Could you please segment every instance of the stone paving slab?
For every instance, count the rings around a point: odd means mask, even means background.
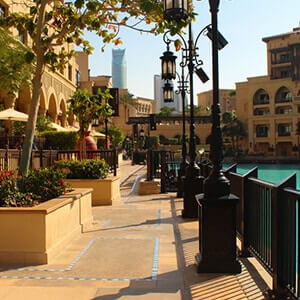
[[[199,248],[198,235],[198,220],[183,220],[180,216],[182,205],[182,199],[174,199],[175,194],[165,194],[149,196],[137,196],[135,191],[138,181],[146,172],[143,168],[136,173],[130,176],[121,188],[121,202],[114,206],[92,208],[95,220],[92,226],[83,234],[70,243],[56,258],[53,264],[47,265],[0,271],[0,299],[11,300],[25,299],[36,300],[62,299],[83,300],[91,299],[104,300],[116,299],[187,300],[194,299],[198,300],[219,299],[235,300],[250,299],[262,299],[262,291],[266,286],[265,282],[254,272],[247,260],[242,261],[243,270],[241,274],[235,276],[219,274],[197,274],[194,262],[194,257]]]

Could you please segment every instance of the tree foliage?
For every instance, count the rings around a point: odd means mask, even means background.
[[[30,85],[31,81],[31,77],[34,69],[31,59],[28,59],[28,54],[30,50],[23,44],[17,40],[7,31],[0,27],[0,89],[4,90],[8,94],[15,94],[20,90],[22,85]]]
[[[232,147],[233,150],[238,150],[238,143],[239,139],[246,136],[247,134],[243,124],[232,112],[224,112],[222,116],[222,121],[224,125],[222,129],[223,135],[231,139]]]
[[[169,107],[165,106],[160,108],[160,113],[159,111],[158,115],[163,116],[170,116],[177,110],[173,107]]]
[[[104,118],[112,115],[113,112],[110,105],[105,101],[113,97],[110,94],[108,89],[102,92],[98,89],[98,95],[94,96],[90,95],[90,93],[86,90],[78,89],[68,101],[69,107],[69,113],[74,114],[77,118],[80,127],[79,132],[81,138],[83,138],[88,130],[91,123],[94,119]]]
[[[123,141],[125,137],[121,129],[114,125],[108,127],[108,134],[111,144],[115,147],[119,146]],[[100,132],[105,134],[105,128],[102,128],[100,131]]]
[[[176,33],[190,22],[194,15],[190,11],[190,17],[185,21],[173,22],[169,23],[164,20],[163,15],[163,7],[161,2],[156,0],[80,0],[71,1],[39,0],[33,0],[24,4],[25,12],[13,12],[5,17],[0,17],[0,26],[7,28],[15,28],[21,32],[27,32],[32,43],[32,50],[25,55],[30,62],[35,58],[36,66],[33,76],[32,93],[32,98],[29,111],[29,120],[27,123],[26,133],[20,165],[19,172],[21,175],[27,173],[29,165],[35,126],[37,118],[42,78],[43,73],[47,64],[51,71],[62,70],[75,53],[69,45],[75,44],[82,47],[85,52],[90,53],[93,49],[90,44],[84,37],[84,30],[93,31],[102,39],[104,45],[112,41],[116,46],[122,42],[119,33],[121,27],[125,27],[144,32],[149,32],[155,34],[163,33],[166,28],[170,28],[172,34]],[[141,25],[148,24],[146,29]]]

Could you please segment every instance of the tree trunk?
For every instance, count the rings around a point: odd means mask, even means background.
[[[19,175],[26,175],[28,171],[29,167],[35,128],[38,113],[42,81],[42,77],[44,70],[44,58],[45,50],[42,50],[41,37],[44,23],[45,19],[45,12],[47,1],[42,0],[41,3],[38,14],[37,27],[35,37],[33,41],[34,43],[33,48],[35,49],[36,59],[36,67],[32,81],[33,85],[32,90],[32,97],[30,105],[29,117],[27,123],[25,137],[22,154],[20,162],[19,171]]]
[[[20,162],[19,171],[19,175],[26,175],[28,171],[30,163],[30,159],[31,155],[35,129],[38,112],[39,106],[41,87],[41,82],[43,71],[43,58],[38,59],[35,74],[33,80],[33,84],[32,97],[30,105],[29,117],[27,123],[25,137],[24,141],[22,154]]]

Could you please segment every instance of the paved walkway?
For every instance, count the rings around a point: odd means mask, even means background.
[[[94,223],[88,230],[70,244],[57,258],[55,264],[42,266],[8,270],[0,272],[0,300],[34,299],[45,300],[69,300],[111,300],[115,299],[170,300],[188,300],[192,299],[205,300],[226,299],[230,300],[253,299],[263,299],[260,291],[267,286],[255,272],[249,261],[243,261],[243,272],[237,276],[217,274],[197,274],[194,262],[194,256],[197,252],[198,246],[198,224],[197,220],[183,221],[179,216],[182,206],[182,199],[174,199],[174,194],[170,194],[146,196],[136,196],[135,191],[139,178],[145,174],[145,167],[124,182],[121,188],[121,201],[110,207],[93,207]],[[126,174],[134,170],[134,166],[127,165]]]

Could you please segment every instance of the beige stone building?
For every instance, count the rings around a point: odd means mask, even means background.
[[[77,85],[76,85],[78,73],[78,67],[73,57],[63,72],[52,73],[47,67],[42,78],[42,86],[40,100],[39,114],[47,115],[56,123],[62,126],[66,126],[73,123],[72,118],[67,119],[67,99],[70,98],[76,89]],[[5,91],[0,91],[0,103],[4,104],[5,108],[9,108],[13,107],[17,110],[25,113],[29,113],[29,107],[31,100],[31,89],[24,86],[17,96],[14,102],[6,95]],[[6,15],[12,12],[24,12],[29,11],[29,7],[24,5],[18,4],[18,2],[12,1],[0,0],[0,15]],[[29,36],[24,32],[13,31],[13,35],[23,43],[30,47],[31,43]],[[73,50],[74,46],[69,44],[69,50]]]
[[[125,135],[131,136],[133,131],[132,125],[128,125],[127,122],[129,117],[147,116],[155,111],[155,101],[151,99],[140,97],[136,97],[136,103],[134,106],[122,102],[122,95],[129,92],[127,89],[118,89],[119,99],[119,116],[114,116],[110,118],[109,122],[113,124],[121,129]],[[96,93],[97,88],[112,88],[111,77],[106,75],[94,76],[90,76],[89,71],[89,62],[88,55],[82,52],[77,52],[76,63],[78,64],[80,77],[79,82],[79,87],[83,89],[87,89],[91,93]],[[143,126],[143,129],[148,133],[148,126]]]
[[[236,108],[236,96],[232,94],[233,90],[229,89],[220,89],[219,92],[219,99],[221,114],[225,112],[235,112]],[[197,94],[198,100],[198,106],[202,107],[203,109],[203,113],[207,112],[209,115],[210,113],[211,106],[213,102],[213,92],[214,91],[210,90]]]
[[[247,142],[244,146],[250,153],[262,153],[266,155],[289,156],[296,155],[297,147],[299,147],[299,136],[297,136],[297,127],[300,121],[300,28],[294,28],[293,31],[286,33],[264,38],[262,39],[267,45],[268,74],[263,76],[248,78],[246,82],[242,82],[236,83],[236,116],[247,126],[248,136]]]

